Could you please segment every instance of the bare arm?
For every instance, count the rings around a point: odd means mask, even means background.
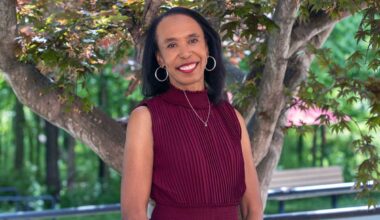
[[[147,206],[149,199],[152,179],[153,159],[153,140],[151,116],[148,108],[144,106],[141,106],[133,110],[128,121],[128,125],[126,135],[126,140],[123,161],[123,167],[121,189],[121,202],[122,220],[147,220]]]
[[[243,118],[239,112],[235,108],[235,111],[238,117],[241,128],[242,133],[241,142],[244,161],[245,175],[246,190],[243,196],[241,204],[241,209],[244,220],[263,220],[263,210],[259,185],[256,169],[254,164],[252,152],[249,137],[245,123]]]

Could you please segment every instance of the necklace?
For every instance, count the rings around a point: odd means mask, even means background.
[[[209,99],[207,99],[208,101],[209,106],[207,119],[204,122],[203,120],[198,114],[193,107],[190,102],[187,96],[185,91],[183,89],[183,92],[185,96],[185,97],[189,104],[191,108],[200,121],[204,124],[205,127],[207,127],[207,124],[209,119],[211,108],[210,102]]]

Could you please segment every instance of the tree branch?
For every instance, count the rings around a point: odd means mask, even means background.
[[[163,2],[163,0],[148,0],[144,2],[146,3],[145,4],[144,9],[143,21],[142,25],[149,25],[152,21],[154,17],[156,17],[159,11],[159,8]]]
[[[314,58],[314,54],[313,54],[305,49],[303,54],[301,55],[294,54],[289,62],[288,69],[285,76],[284,80],[284,84],[293,95],[296,92],[297,88],[302,82],[306,80],[308,71],[310,67],[311,63]],[[316,48],[320,48],[324,43],[328,37],[331,33],[334,27],[334,25],[329,26],[329,27],[312,38],[308,42]]]
[[[17,60],[14,53],[16,46],[16,0],[0,1],[0,36],[0,69],[3,73],[7,82],[12,88],[18,99],[25,105],[42,117],[59,127],[64,129],[74,137],[82,141],[94,151],[108,164],[116,170],[121,171],[122,165],[122,155],[125,138],[125,132],[121,125],[96,108],[92,109],[90,112],[86,112],[83,103],[79,97],[75,97],[73,102],[69,103],[64,95],[63,91],[57,88],[49,79],[44,76],[33,66],[20,63]]]
[[[74,103],[68,103],[63,92],[59,89],[37,70],[35,67],[18,63],[11,69],[4,73],[8,82],[19,100],[33,111],[53,124],[65,130],[75,138],[80,140],[89,147],[97,154],[109,165],[115,169],[121,172],[122,164],[122,155],[125,138],[125,132],[121,125],[98,109],[94,108],[87,113],[82,101],[79,97],[75,97]]]
[[[158,14],[159,10],[159,8],[163,2],[163,0],[146,0],[145,3],[143,15],[141,22],[140,22],[132,27],[131,26],[130,32],[135,43],[135,52],[136,50],[135,60],[138,64],[142,62],[142,58],[145,38],[143,30],[145,30],[144,27],[145,26],[149,25],[152,21]],[[141,74],[137,74],[136,76],[140,81]]]
[[[352,15],[348,10],[344,12],[340,13],[340,17],[336,19],[331,18],[328,14],[324,12],[320,12],[319,15],[310,18],[309,22],[300,24],[298,22],[296,26],[293,30],[292,35],[292,40],[288,55],[288,58],[292,56],[301,48],[305,47],[307,43],[314,37],[333,26],[338,22]],[[367,3],[362,3],[358,8],[363,9],[367,7]]]
[[[137,43],[141,41],[142,41],[141,38],[143,34],[144,26],[146,26],[150,24],[154,17],[156,17],[159,11],[159,8],[163,2],[163,0],[147,0],[144,5],[144,9],[142,18],[139,19],[141,20],[137,20],[136,16],[137,16],[134,12],[128,9],[124,12],[127,15],[134,18],[128,27],[128,30],[132,37],[134,42]]]
[[[296,27],[292,33],[292,40],[288,55],[289,57],[293,55],[297,51],[301,48],[306,46],[307,42],[309,42],[313,37],[317,35],[321,32],[336,24],[339,20],[333,20],[326,15],[322,15],[324,16],[320,16],[312,18],[309,23],[302,24]]]
[[[308,70],[312,61],[315,57],[313,55],[304,51],[304,53],[299,55],[288,52],[292,55],[288,63],[287,68],[284,79],[284,84],[288,89],[291,93],[295,93],[296,87],[298,87],[302,81],[306,80]],[[324,30],[307,40],[304,44],[305,45],[309,43],[315,47],[320,48],[330,34],[334,27],[334,24],[330,24],[323,28]],[[247,109],[242,109],[245,119],[247,123],[248,130],[251,136],[253,135],[254,115],[256,111],[256,107],[257,103],[256,100],[252,100]],[[252,71],[248,74],[247,79],[253,78],[256,72],[263,72],[263,67],[253,67]],[[294,43],[295,40],[293,38],[295,38],[294,33],[300,31],[299,28],[301,27],[297,27],[298,29],[297,31],[293,31],[292,38]],[[297,51],[298,51],[302,48],[298,48]]]

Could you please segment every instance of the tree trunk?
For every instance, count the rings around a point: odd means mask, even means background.
[[[25,146],[24,142],[25,134],[24,136],[25,121],[25,117],[23,107],[23,106],[16,98],[14,108],[15,115],[13,119],[13,133],[15,148],[14,167],[16,171],[20,171],[23,169],[25,160],[24,153],[25,155]]]
[[[0,135],[0,167],[2,167],[4,171],[5,169],[6,171],[6,164],[4,163],[5,149],[3,149],[3,142],[2,135]]]
[[[10,133],[8,132],[9,133],[4,133],[4,135],[0,135],[1,142],[0,142],[3,147],[2,154],[2,165],[0,170],[4,175],[1,176],[5,176],[5,172],[9,171],[9,170],[13,169],[13,158],[9,155],[13,155],[11,154],[10,153],[11,149],[12,148],[8,147],[13,145],[13,141]],[[0,118],[0,123],[1,121],[2,125],[9,126],[9,124],[5,125]],[[12,162],[9,161],[11,160]]]
[[[292,28],[296,18],[296,14],[300,5],[300,1],[288,0],[284,0],[282,1],[278,1],[273,17],[274,22],[279,27],[270,33],[268,40],[268,49],[265,66],[260,84],[256,110],[253,120],[254,132],[251,142],[254,149],[255,162],[257,164],[265,157],[269,150],[273,134],[281,111],[285,107],[284,92],[284,78],[288,63],[288,52],[291,39]]]
[[[283,145],[284,137],[284,125],[286,121],[286,117],[287,115],[285,111],[282,112],[272,138],[271,145],[267,154],[262,161],[258,164],[257,168],[258,176],[260,181],[261,195],[262,201],[265,207],[266,202],[267,198],[267,193],[273,173],[277,165],[281,155]]]
[[[36,159],[35,161],[36,153],[37,139],[36,140],[37,134],[35,131],[36,126],[34,125],[28,120],[29,124],[28,122],[25,127],[26,127],[28,144],[28,153],[29,157],[28,160],[29,160],[31,164],[36,164]],[[34,115],[34,113],[31,114]]]
[[[107,176],[107,167],[105,163],[100,159],[102,158],[98,158],[98,165],[99,163],[98,170],[98,179],[102,189],[103,191],[104,183],[106,182]]]
[[[317,146],[317,135],[318,131],[317,126],[315,126],[314,125],[313,130],[312,149],[311,147],[312,155],[312,166],[314,167],[316,166],[317,158],[318,155],[317,154],[318,151]]]
[[[57,198],[58,198],[60,190],[60,180],[58,164],[59,155],[58,136],[58,128],[47,121],[45,121],[46,146],[45,158],[46,166],[46,183],[48,191],[48,193],[52,195]]]
[[[36,146],[35,159],[34,157],[36,168],[37,166],[37,175],[40,180],[43,178],[43,169],[44,159],[42,151],[43,150],[41,145],[40,135],[43,135],[42,128],[44,126],[43,123],[44,122],[36,113],[35,115],[34,113],[33,118],[35,125],[35,129],[36,137],[35,135],[36,141]]]
[[[297,146],[297,151],[298,161],[298,165],[301,166],[303,165],[303,154],[304,142],[304,138],[303,134],[300,134],[298,139]]]
[[[320,129],[321,135],[321,143],[320,148],[321,152],[320,161],[320,166],[323,167],[324,165],[324,161],[326,157],[326,129],[325,125],[321,125]]]
[[[286,119],[286,113],[287,109],[285,104],[290,97],[289,96],[294,95],[297,91],[299,86],[302,82],[306,80],[308,70],[314,57],[312,53],[305,48],[303,48],[305,53],[303,56],[294,55],[289,58],[286,72],[283,83],[289,93],[288,96],[285,93],[279,95],[282,95],[276,99],[281,99],[284,104],[281,108],[281,113],[275,127],[274,135],[270,141],[270,145],[267,149],[274,148],[271,152],[278,152],[278,154],[275,153],[265,154],[265,161],[270,161],[274,164],[277,164],[279,159],[279,153],[281,153],[282,146],[278,148],[278,145],[283,143],[283,132]],[[274,168],[273,166],[273,170],[268,172],[268,170],[260,168],[260,163],[257,169],[258,169],[258,174],[260,178],[260,185],[262,194],[262,199],[264,207],[265,207],[267,196],[267,192]],[[333,29],[334,23],[332,23],[324,29],[317,33],[314,33],[315,35],[309,42],[317,48],[321,47]],[[256,149],[260,150],[259,146],[255,146],[256,142],[255,144],[252,140],[251,142],[254,149],[253,153],[255,154]],[[249,123],[250,124],[254,123],[254,116]],[[254,110],[253,110],[253,115],[258,113]],[[308,35],[305,32],[302,36]],[[250,131],[254,136],[255,132]],[[252,108],[252,109],[256,108],[254,104]],[[293,40],[297,41],[297,38],[293,39]],[[262,151],[266,149],[261,149]],[[276,102],[272,102],[275,103],[279,104]]]
[[[64,147],[66,151],[67,174],[67,186],[69,190],[73,188],[75,182],[76,170],[76,165],[75,160],[76,156],[75,151],[75,146],[76,142],[74,138],[68,134],[69,133],[64,132]]]

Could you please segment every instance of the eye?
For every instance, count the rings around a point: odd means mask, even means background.
[[[198,42],[199,40],[197,38],[194,38],[190,39],[189,43],[190,41],[190,44],[194,44]]]
[[[167,45],[167,48],[173,48],[177,45],[175,43],[171,43]]]

